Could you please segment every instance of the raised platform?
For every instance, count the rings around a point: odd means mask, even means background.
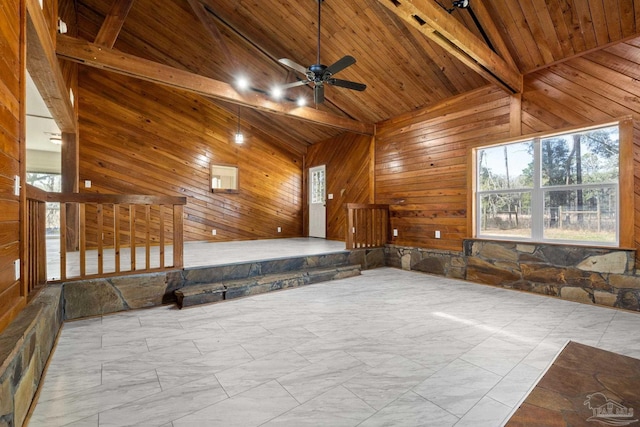
[[[225,264],[190,267],[184,269],[144,274],[65,282],[63,286],[64,314],[67,320],[167,304],[175,301],[175,290],[198,285],[232,281],[274,274],[288,273],[317,268],[331,268],[357,265],[363,269],[375,268],[384,266],[384,250],[380,248],[368,250],[335,251],[303,256],[275,257],[276,251],[271,252],[273,258],[252,260]],[[240,242],[248,249],[254,242]],[[216,252],[210,252],[200,257],[215,256]],[[245,289],[247,295],[257,290]],[[279,289],[275,285],[272,290]]]
[[[574,342],[569,342],[506,424],[509,427],[525,426],[556,427],[591,425],[623,426],[640,423],[640,360],[585,345]],[[633,333],[629,338],[634,339]]]

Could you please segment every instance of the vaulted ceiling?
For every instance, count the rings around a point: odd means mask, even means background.
[[[333,115],[371,124],[417,109],[484,85],[505,83],[507,91],[514,91],[513,77],[581,53],[640,34],[640,0],[469,0],[470,9],[454,8],[451,0],[324,0],[322,7],[321,36],[321,63],[331,64],[345,55],[355,56],[357,63],[341,72],[338,78],[366,83],[367,89],[361,92],[330,86],[325,90],[326,102],[316,108]],[[114,4],[129,10],[113,49],[230,84],[241,74],[250,78],[252,87],[266,92],[275,85],[296,81],[297,75],[278,62],[277,58],[287,58],[306,66],[316,63],[317,0],[134,0],[77,0],[79,37],[91,42],[95,40]],[[248,107],[240,107],[243,118],[262,131],[300,148],[341,133],[341,129]],[[290,100],[303,95],[312,103],[313,91],[308,85],[286,91]],[[235,112],[237,105],[218,99],[211,100]]]

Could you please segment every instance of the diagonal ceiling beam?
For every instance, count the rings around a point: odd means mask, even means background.
[[[489,81],[497,85],[511,94],[522,92],[523,82],[522,74],[513,66],[509,64],[434,1],[430,0],[377,0],[408,23],[420,31],[424,35],[438,44],[455,57]]]
[[[471,0],[469,8],[476,16],[483,30],[484,30],[496,51],[509,65],[517,70],[517,66],[507,47],[507,46],[489,12],[485,4],[485,0]]]
[[[58,34],[56,51],[59,58],[76,62],[93,67],[110,71],[151,82],[253,108],[343,130],[364,134],[373,134],[374,125],[360,122],[308,107],[299,107],[294,104],[273,102],[264,95],[254,92],[240,93],[227,83],[219,81],[111,49],[105,48],[90,42]]]
[[[203,4],[198,0],[188,0],[189,3],[194,13],[213,39],[219,45],[227,60],[233,67],[233,69],[237,69],[237,65],[235,60],[223,38],[221,32],[215,24],[209,20],[209,14]]]
[[[113,47],[129,12],[135,0],[114,0],[110,10],[105,19],[95,39],[95,44],[111,48]]]

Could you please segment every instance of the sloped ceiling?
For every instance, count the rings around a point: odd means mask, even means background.
[[[239,75],[250,77],[253,88],[265,91],[278,84],[296,81],[296,75],[276,61],[286,57],[306,66],[316,63],[317,0],[175,0],[171,1],[135,0],[114,46],[118,50],[229,83]],[[366,83],[367,91],[359,92],[330,86],[325,90],[326,102],[317,108],[367,123],[375,123],[428,105],[488,84],[486,80],[405,21],[383,0],[324,0],[322,7],[321,36],[321,62],[329,65],[348,53],[356,58],[357,63],[341,72],[337,77]],[[508,51],[500,55],[524,74],[540,67],[638,34],[640,26],[640,0],[470,0],[471,10],[454,8],[450,0],[388,0],[390,4],[432,2],[450,11],[450,15],[467,28],[484,44],[485,39],[472,12],[485,9],[489,14],[479,21],[483,31],[496,28]],[[339,134],[341,130],[242,107],[243,118],[263,131],[300,148]],[[78,0],[79,38],[94,41],[114,0]],[[312,100],[312,88],[305,86],[286,92],[291,100],[301,95]],[[230,111],[236,111],[238,107],[212,100]],[[199,18],[193,6],[204,9]]]

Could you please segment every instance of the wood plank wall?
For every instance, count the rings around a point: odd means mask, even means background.
[[[462,239],[469,237],[470,232],[467,228],[467,178],[468,156],[470,148],[509,136],[509,98],[502,90],[492,87],[485,87],[465,94],[417,112],[401,116],[378,124],[376,139],[375,180],[375,203],[390,204],[391,228],[398,229],[398,237],[393,238],[393,244],[449,250],[462,250]],[[441,239],[435,239],[435,230],[441,231]]]
[[[345,241],[346,203],[372,203],[369,193],[370,177],[369,169],[371,160],[370,151],[371,137],[362,135],[346,133],[310,146],[307,153],[306,162],[306,167],[310,168],[315,166],[326,165],[327,183],[327,194],[333,194],[333,199],[327,201],[327,239]],[[304,215],[305,233],[308,228],[308,216]],[[304,200],[307,205],[308,200]]]
[[[80,174],[81,192],[90,191],[104,193],[186,196],[189,200],[185,210],[185,241],[225,241],[302,236],[302,156],[277,147],[269,137],[241,122],[245,143],[239,146],[230,141],[237,128],[237,113],[225,111],[204,98],[118,75],[80,66],[79,76],[80,140]],[[210,163],[239,166],[239,194],[223,194],[210,192]],[[87,190],[82,188],[85,180],[92,180],[92,187]],[[277,227],[282,227],[282,233],[277,233]],[[211,235],[214,228],[217,236]]]
[[[635,248],[640,248],[640,36],[585,55],[528,75],[525,81],[525,92],[522,99],[523,132],[543,131],[570,126],[602,122],[630,115],[634,118],[634,144],[633,153],[635,167],[634,201],[635,210],[634,230],[620,230],[623,234],[634,233]],[[636,259],[640,261],[640,253],[636,252]]]
[[[463,239],[471,237],[471,230],[467,229],[467,165],[470,148],[509,137],[509,96],[489,87],[467,93],[426,109],[378,124],[376,142],[376,203],[391,204],[392,227],[399,229],[399,236],[392,241],[401,245],[461,251]],[[634,116],[635,202],[635,247],[640,246],[640,37],[551,66],[525,76],[525,88],[522,98],[522,135],[608,121],[630,115]],[[434,230],[441,230],[442,239],[434,239]]]
[[[21,225],[20,198],[14,195],[14,176],[25,176],[21,171],[21,157],[24,125],[22,121],[24,107],[21,103],[24,86],[24,27],[25,11],[24,2],[20,0],[3,0],[0,4],[0,37],[3,41],[0,45],[0,332],[26,303],[26,296],[19,280],[15,280],[14,260],[20,259],[20,233]]]

